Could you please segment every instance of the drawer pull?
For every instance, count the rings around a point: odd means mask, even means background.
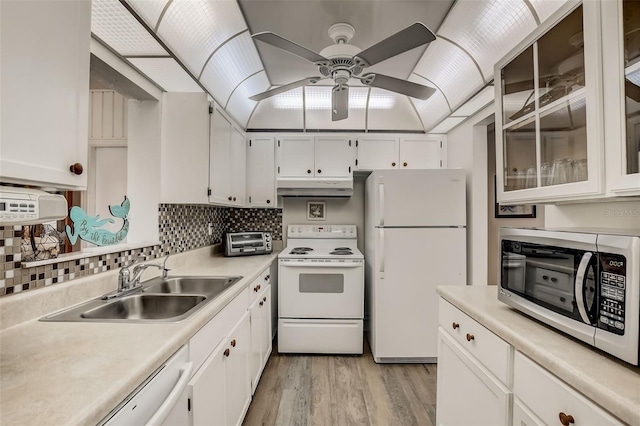
[[[263,301],[266,302],[267,298],[265,297],[263,297]]]
[[[261,306],[263,306],[264,302],[265,301],[260,301],[259,304]]]
[[[226,350],[225,348],[224,355],[226,357],[228,357],[230,354],[230,350],[228,347]]]
[[[470,342],[475,339],[474,335],[467,333],[466,336],[466,340]]]
[[[259,283],[257,286],[257,290],[260,290],[261,289],[261,285]]]
[[[263,279],[266,281],[268,281],[270,279],[270,275],[268,275]]]
[[[454,330],[459,328],[460,326],[460,324],[455,322],[453,322],[452,325],[452,327]]]
[[[562,425],[565,426],[569,426],[569,425],[574,423],[574,420],[573,416],[565,414],[566,413],[560,412],[559,414],[559,418]]]
[[[231,346],[234,347],[236,346],[236,341],[235,339],[231,341]]]
[[[253,290],[255,291],[253,292],[256,292],[258,291],[258,286],[257,286],[256,287],[255,286]]]

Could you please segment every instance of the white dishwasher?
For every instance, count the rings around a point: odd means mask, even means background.
[[[193,364],[190,360],[188,346],[184,345],[162,366],[158,369],[121,403],[102,420],[99,425],[112,426],[129,425],[133,426],[148,425],[188,425],[187,395],[186,388],[193,370]]]

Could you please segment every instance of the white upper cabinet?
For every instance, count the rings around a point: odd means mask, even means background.
[[[637,35],[640,30],[640,2],[625,0],[623,1],[602,1],[602,35],[603,45],[608,47],[603,51],[603,76],[604,98],[605,129],[606,161],[606,183],[608,195],[616,196],[629,195],[640,195],[640,40]]]
[[[496,127],[497,201],[502,203],[573,200],[600,197],[604,194],[604,170],[602,65],[600,1],[588,1],[583,4],[569,2],[498,63],[495,68],[496,92]]]
[[[87,179],[86,175],[88,135],[91,3],[86,1],[1,1],[0,6],[0,37],[2,41],[0,79],[2,110],[0,136],[0,181],[74,189],[86,189]]]
[[[232,122],[215,106],[210,118],[210,168],[209,181],[210,189],[209,202],[229,206],[244,206],[246,189],[245,187],[246,157],[245,134],[232,125]]]
[[[247,205],[250,207],[276,207],[275,168],[275,141],[273,137],[267,136],[254,135],[248,137],[247,156]]]
[[[162,102],[161,161],[161,203],[196,203],[203,204],[208,202],[209,158],[209,103],[205,93],[171,93],[164,92]]]
[[[352,176],[352,168],[354,163],[355,149],[355,143],[347,137],[339,136],[321,136],[317,137],[303,136],[284,136],[278,138],[277,153],[278,176],[282,178],[308,177],[323,178],[342,178]]]
[[[357,170],[399,169],[422,169],[441,168],[445,166],[444,155],[445,144],[444,137],[437,138],[424,136],[400,137],[367,136],[357,138]]]

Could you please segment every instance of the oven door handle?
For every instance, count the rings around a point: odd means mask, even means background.
[[[318,262],[285,262],[280,264],[283,267],[310,267],[317,268],[315,267],[333,268],[350,268],[361,267],[363,263],[332,263],[326,262],[328,263]]]
[[[574,287],[577,308],[584,323],[591,324],[590,320],[585,307],[584,297],[585,283],[586,282],[585,278],[586,272],[589,266],[593,253],[587,251],[582,257],[577,269]]]

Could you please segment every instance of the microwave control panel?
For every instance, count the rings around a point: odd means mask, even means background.
[[[598,328],[620,335],[624,335],[625,323],[625,311],[626,279],[626,258],[620,255],[605,253],[599,253],[600,261],[600,296],[598,322]]]

